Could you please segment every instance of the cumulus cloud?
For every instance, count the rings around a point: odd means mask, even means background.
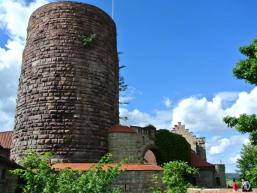
[[[1,17],[0,23],[0,27],[7,31],[8,34],[10,38],[16,39],[20,39],[24,40],[26,36],[26,30],[29,18],[29,17],[34,10],[40,6],[50,1],[44,0],[37,0],[33,1],[28,4],[26,4],[24,0],[9,0],[7,1],[1,1],[0,4],[0,19]]]
[[[26,29],[30,14],[37,8],[42,5],[49,1],[43,0],[36,0],[26,4],[24,0],[9,0],[7,1],[0,1],[0,28],[2,35],[3,33],[7,34],[8,38],[4,46],[0,47],[0,91],[0,130],[9,130],[13,128],[13,123],[15,107],[15,100],[17,91],[18,81],[20,71],[20,67],[22,58],[22,54],[25,43],[26,35]]]
[[[141,111],[137,109],[130,111],[128,109],[124,108],[120,108],[120,116],[122,117],[126,117],[126,119],[122,119],[121,122],[121,124],[129,125],[142,126],[146,126],[150,124],[153,125],[158,128],[165,129],[170,127],[172,111],[170,110],[157,110],[155,111],[151,114],[144,112]]]
[[[220,131],[228,129],[226,125],[223,122],[223,117],[228,115],[233,116],[238,116],[241,114],[245,113],[249,114],[253,113],[257,113],[257,87],[248,92],[225,92],[216,94],[213,98],[209,100],[204,97],[189,97],[181,100],[173,110],[172,119],[172,125],[179,121],[186,123],[187,127],[194,131]],[[228,107],[228,101],[230,105]]]
[[[240,147],[244,144],[248,143],[248,137],[243,135],[235,135],[230,137],[224,138],[219,137],[221,136],[215,136],[208,140],[206,145],[208,153],[211,155],[215,155],[220,154],[231,148],[234,149]]]

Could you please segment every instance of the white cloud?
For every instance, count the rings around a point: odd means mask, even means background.
[[[8,0],[6,1],[1,1],[0,4],[0,16],[1,20],[0,21],[0,27],[2,27],[5,31],[6,29],[8,33],[11,38],[15,37],[15,38],[24,40],[26,36],[26,30],[29,18],[29,17],[34,10],[40,6],[50,1],[44,0],[37,0],[30,2],[32,3],[27,4],[22,0]]]
[[[11,97],[7,97],[9,98],[5,98],[1,100],[0,101],[0,130],[4,130],[8,129],[8,130],[12,129],[14,121],[14,112],[15,102],[15,98]]]
[[[239,158],[240,160],[240,154],[236,154],[236,155],[230,157],[229,160],[231,163],[235,164],[236,163]]]
[[[238,98],[239,92],[220,92],[215,95],[215,96],[220,98],[224,101],[234,101]]]
[[[224,92],[216,94],[210,101],[204,97],[200,98],[194,97],[189,97],[182,100],[177,105],[173,110],[172,124],[174,125],[179,121],[184,123],[189,128],[193,131],[222,131],[228,129],[226,125],[224,124],[223,119],[226,115],[234,116],[238,116],[243,113],[247,113],[249,114],[253,113],[257,113],[257,87],[248,92]],[[230,102],[230,106],[223,104],[226,103],[227,105],[227,102]]]
[[[4,33],[8,35],[8,39],[6,43],[3,47],[0,47],[0,91],[0,130],[9,130],[13,128],[13,123],[15,107],[15,101],[17,89],[23,50],[25,44],[26,34],[26,30],[30,14],[37,8],[42,5],[49,1],[43,0],[37,0],[25,5],[25,1],[21,0],[5,0],[0,2],[0,27],[1,33]]]
[[[217,145],[211,147],[209,152],[211,153],[209,154],[219,154],[225,151],[226,148],[229,147],[230,143],[229,139],[225,138],[221,139],[220,139]]]
[[[164,101],[163,102],[166,108],[170,108],[172,104],[172,100],[170,98],[166,97],[164,97]]]
[[[177,106],[173,109],[172,124],[173,125],[177,123],[177,122],[181,122],[185,124],[191,131],[200,130],[210,130],[224,128],[225,126],[222,121],[223,114],[222,107],[222,102],[221,98],[217,97],[215,97],[210,101],[209,101],[204,97],[202,98],[190,97],[180,101]]]
[[[163,129],[168,128],[170,127],[172,111],[170,110],[157,110],[152,114],[148,114],[150,113],[143,112],[137,109],[130,111],[128,109],[124,108],[120,108],[120,116],[123,117],[127,117],[127,120],[121,120],[121,124],[130,125],[141,126],[145,126],[150,124],[153,125],[159,129],[161,128]]]
[[[26,34],[26,30],[29,18],[29,17],[34,10],[40,6],[48,2],[49,1],[43,0],[37,0],[32,2],[28,4],[21,0],[10,0],[6,1],[0,1],[0,29],[4,32],[8,34],[8,40],[5,46],[0,48],[0,71],[6,68],[19,67],[21,63],[22,56],[22,52],[25,44]]]
[[[241,147],[244,144],[248,143],[248,137],[243,135],[236,135],[226,138],[222,138],[219,136],[215,136],[208,140],[206,144],[207,152],[211,155],[215,155],[223,153],[228,150],[231,149],[237,149]]]

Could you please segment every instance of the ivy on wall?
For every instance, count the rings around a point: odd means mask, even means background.
[[[159,165],[161,165],[168,162],[178,160],[184,161],[190,163],[191,161],[191,149],[190,145],[186,140],[185,138],[180,135],[172,133],[170,131],[163,129],[159,130],[157,130],[156,135],[155,142],[158,149],[158,154],[157,161]]]

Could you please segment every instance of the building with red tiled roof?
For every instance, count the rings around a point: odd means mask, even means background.
[[[12,139],[12,137],[13,131],[3,131],[5,132],[0,132],[0,144],[3,148],[7,149],[11,149]]]
[[[152,163],[150,164],[156,163],[156,159],[154,153],[153,153],[156,148],[155,145],[155,136],[156,128],[149,126],[145,127],[141,127],[131,126],[130,127],[121,125],[115,125],[109,129],[108,138],[108,150],[113,156],[113,160],[116,162],[129,158],[131,163]]]
[[[10,131],[3,131],[5,132],[0,132],[0,156],[5,158],[8,159],[9,159],[10,155],[10,151],[12,143],[12,133],[14,132]]]
[[[109,129],[109,133],[136,133],[136,129],[135,131],[133,128],[127,126],[119,125],[115,125]]]
[[[222,188],[226,187],[225,170],[225,165],[223,164],[212,164],[207,161],[206,151],[205,146],[205,138],[201,137],[197,137],[191,132],[183,125],[182,125],[180,121],[177,125],[175,125],[171,132],[178,134],[184,137],[190,145],[191,147],[191,165],[199,170],[199,174],[196,178],[196,185],[203,187],[214,188]]]

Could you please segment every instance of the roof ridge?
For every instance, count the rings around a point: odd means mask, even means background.
[[[13,132],[13,130],[9,130],[11,131],[0,131],[0,135],[2,133]]]

